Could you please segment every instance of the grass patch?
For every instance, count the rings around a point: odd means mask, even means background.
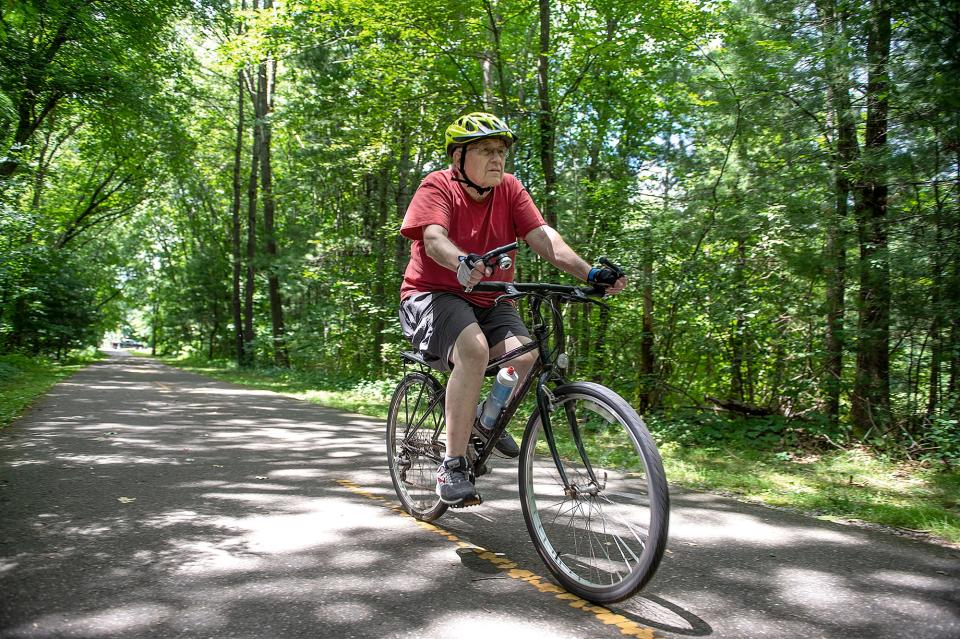
[[[103,356],[98,353],[88,352],[72,358],[62,363],[58,363],[42,358],[33,358],[18,354],[0,355],[0,428],[5,427],[22,414],[41,396],[55,384]]]
[[[938,472],[913,463],[884,460],[864,449],[840,450],[794,458],[778,452],[728,447],[691,447],[669,442],[661,445],[667,476],[672,483],[692,488],[725,492],[750,501],[794,509],[824,518],[837,520],[852,519],[931,534],[953,543],[960,543],[960,472],[955,470]]]
[[[919,464],[886,460],[863,448],[814,454],[794,454],[784,448],[782,438],[761,439],[737,436],[726,442],[713,441],[708,445],[695,444],[697,425],[689,425],[682,431],[655,428],[655,435],[663,458],[668,481],[673,485],[728,494],[744,500],[792,509],[826,519],[861,521],[926,533],[955,544],[960,543],[960,471],[953,469],[937,471]],[[163,361],[206,376],[259,389],[270,390],[317,404],[385,419],[396,378],[372,382],[329,377],[322,374],[281,369],[238,369],[231,363],[168,358]],[[521,407],[509,430],[518,438],[530,412]]]

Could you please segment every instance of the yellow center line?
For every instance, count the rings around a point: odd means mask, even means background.
[[[463,540],[454,534],[431,523],[415,519],[399,506],[378,495],[366,490],[350,480],[336,480],[336,482],[354,494],[382,503],[387,508],[413,521],[421,528],[439,535],[454,543],[457,547],[470,550],[481,559],[486,560],[510,578],[524,582],[543,593],[553,594],[555,598],[567,602],[570,607],[592,614],[594,618],[607,625],[616,626],[622,635],[644,639],[654,639],[653,629],[641,625],[609,609],[589,602],[536,574],[528,570],[517,568],[518,564],[501,553],[496,553]]]

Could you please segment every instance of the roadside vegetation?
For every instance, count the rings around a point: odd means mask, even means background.
[[[766,419],[733,419],[702,415],[664,419],[651,418],[646,421],[659,445],[671,485],[726,494],[743,500],[794,510],[832,521],[873,524],[894,528],[896,532],[960,545],[960,468],[948,460],[914,460],[902,452],[875,450],[864,446],[840,447],[821,439],[801,439],[787,425]],[[253,388],[269,390],[321,405],[385,419],[395,379],[360,383],[287,369],[239,369],[230,362],[165,357],[165,362],[196,373]],[[522,426],[518,420],[512,431],[519,438]]]
[[[7,426],[11,421],[25,412],[34,401],[59,381],[69,376],[100,357],[92,351],[87,351],[60,362],[40,357],[30,357],[18,354],[0,355],[0,428]]]

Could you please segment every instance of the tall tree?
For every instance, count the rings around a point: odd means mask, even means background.
[[[550,0],[539,0],[539,42],[537,82],[539,109],[538,113],[539,133],[539,153],[544,182],[543,186],[544,198],[541,208],[547,223],[554,227],[558,226],[557,209],[557,176],[555,162],[555,139],[556,133],[550,93],[550,62],[552,55],[550,44],[551,13]]]
[[[261,191],[266,248],[268,288],[271,318],[273,354],[275,365],[282,367],[289,367],[289,357],[285,340],[285,329],[283,307],[278,269],[279,267],[277,237],[275,219],[275,199],[273,185],[272,142],[272,124],[271,119],[273,114],[277,64],[273,57],[269,56],[258,65],[258,73],[256,102],[257,126],[261,128],[260,151],[261,173]],[[272,0],[263,0],[263,10],[270,10],[273,5]]]
[[[48,118],[64,103],[80,102],[116,113],[149,98],[140,91],[133,89],[144,79],[159,79],[158,69],[167,58],[166,44],[172,37],[171,25],[191,5],[180,0],[161,0],[145,5],[129,2],[103,2],[95,0],[17,0],[0,10],[0,93],[12,102],[13,117],[8,120],[0,114],[0,142],[5,150],[0,165],[0,178],[8,177],[21,167],[23,154],[35,134]]]
[[[242,230],[241,211],[242,189],[242,157],[245,121],[245,104],[246,94],[242,69],[236,72],[236,91],[237,95],[236,118],[236,133],[234,150],[231,216],[232,296],[232,313],[235,336],[235,355],[238,367],[246,366],[247,362],[244,334],[242,293],[241,286],[243,263],[241,249],[241,234]]]
[[[890,307],[891,303],[887,205],[888,187],[887,131],[890,94],[888,67],[890,52],[892,11],[888,0],[871,0],[867,45],[868,78],[866,90],[867,110],[864,149],[857,189],[862,193],[855,211],[857,219],[860,250],[860,276],[857,363],[851,415],[857,434],[864,435],[874,428],[884,433],[890,422]]]
[[[849,36],[846,30],[848,9],[839,7],[836,0],[817,0],[824,56],[824,71],[829,94],[832,148],[831,153],[834,175],[834,203],[827,220],[827,235],[825,252],[826,286],[826,331],[824,383],[825,411],[833,421],[839,420],[844,356],[847,347],[845,334],[847,237],[847,228],[851,190],[850,176],[859,157],[859,148],[850,96]]]
[[[246,269],[244,281],[244,354],[248,365],[255,363],[255,348],[256,330],[254,301],[255,297],[256,279],[258,188],[258,178],[261,165],[262,143],[262,127],[259,120],[260,116],[258,88],[258,81],[254,79],[252,70],[248,67],[244,72],[247,91],[254,105],[254,122],[251,128],[252,138],[248,182],[247,180],[246,259]],[[257,0],[254,0],[254,8],[257,8]]]

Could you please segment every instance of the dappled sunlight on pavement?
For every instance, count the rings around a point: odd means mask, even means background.
[[[496,460],[492,474],[480,478],[483,506],[448,513],[432,526],[400,513],[387,473],[382,421],[318,407],[265,391],[252,391],[178,371],[144,359],[124,357],[93,365],[57,387],[22,420],[0,433],[0,638],[72,636],[121,637],[537,637],[707,636],[720,637],[957,637],[960,630],[957,552],[698,493],[675,492],[670,544],[660,571],[645,591],[628,601],[602,608],[572,597],[553,584],[528,539],[518,501],[516,461]]]

